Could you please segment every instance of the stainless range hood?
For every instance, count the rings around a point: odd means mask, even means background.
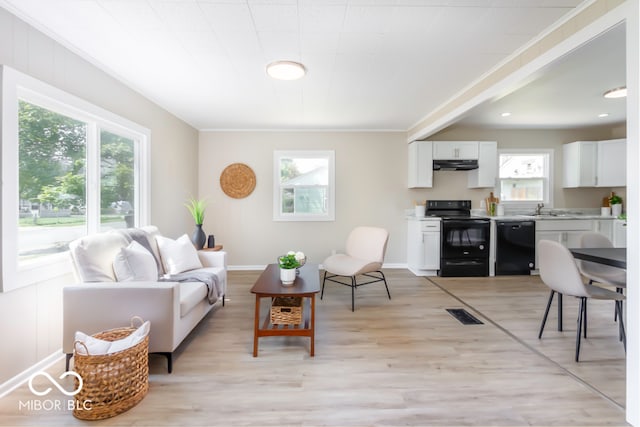
[[[433,171],[442,170],[450,170],[459,171],[472,170],[478,168],[478,160],[433,160]]]

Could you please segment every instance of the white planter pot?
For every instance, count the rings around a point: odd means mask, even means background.
[[[296,276],[296,270],[295,268],[289,269],[285,269],[281,268],[280,271],[280,278],[282,282],[283,285],[291,285],[294,283]]]
[[[617,217],[622,214],[622,204],[615,204],[611,205],[612,216]]]

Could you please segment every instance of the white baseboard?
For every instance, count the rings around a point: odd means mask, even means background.
[[[231,265],[227,267],[229,271],[261,271],[265,269],[267,265]],[[383,264],[383,268],[388,269],[407,269],[408,267],[406,263],[395,263],[387,264]],[[319,264],[319,269],[323,269],[323,264]]]
[[[42,360],[0,385],[0,399],[2,398],[26,382],[35,373],[46,369],[66,356],[61,352],[61,348],[54,353]]]
[[[266,266],[266,265],[233,265],[228,266],[228,271],[232,271],[234,270],[239,271],[260,271],[265,270]]]

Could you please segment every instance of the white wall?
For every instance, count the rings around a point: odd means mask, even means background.
[[[192,221],[182,204],[186,197],[197,192],[197,172],[194,166],[197,162],[197,131],[132,90],[0,7],[0,63],[32,76],[139,124],[151,129],[151,221],[160,227],[165,235],[175,236],[192,229]],[[61,288],[73,280],[70,275],[56,278],[48,278],[37,284],[6,293],[0,293],[0,340],[3,344],[0,353],[0,385],[48,356],[61,347],[62,305]],[[3,211],[3,215],[14,214]]]
[[[337,132],[201,132],[199,156],[199,197],[206,197],[210,204],[205,217],[204,229],[207,234],[215,234],[217,244],[222,244],[229,255],[231,266],[260,266],[275,261],[277,255],[288,250],[304,250],[313,261],[321,263],[333,250],[342,251],[345,237],[353,226],[364,224],[384,226],[390,230],[390,239],[385,263],[399,265],[406,264],[406,223],[403,212],[413,206],[413,200],[442,199],[470,199],[474,208],[478,208],[480,200],[488,196],[493,189],[467,189],[467,171],[434,171],[433,189],[407,189],[407,146],[405,133]],[[336,222],[277,222],[272,220],[273,194],[273,151],[287,149],[336,150]],[[527,148],[534,147],[555,148],[555,175],[561,178],[562,144],[581,139],[608,139],[621,136],[609,128],[562,131],[541,130],[529,131],[485,130],[462,128],[451,128],[433,136],[433,140],[497,140],[499,148]],[[255,191],[245,199],[233,199],[223,194],[219,182],[220,174],[225,167],[236,162],[245,163],[254,170],[257,180]],[[602,199],[611,189],[562,189],[558,178],[555,187],[555,208],[599,207]],[[624,188],[613,189],[624,198],[626,193]]]
[[[216,235],[216,243],[222,244],[229,255],[229,264],[236,266],[256,266],[275,262],[278,255],[288,250],[301,250],[307,253],[311,261],[321,263],[333,250],[342,251],[348,232],[357,225],[383,226],[389,230],[390,238],[385,262],[406,264],[406,224],[403,211],[410,207],[411,196],[407,186],[407,153],[406,133],[400,132],[200,132],[199,195],[210,200],[203,227],[206,233]],[[336,182],[336,220],[331,222],[276,222],[272,221],[273,197],[273,150],[335,150]],[[233,199],[223,193],[218,182],[224,167],[237,162],[245,163],[255,171],[257,183],[254,192],[244,199]]]

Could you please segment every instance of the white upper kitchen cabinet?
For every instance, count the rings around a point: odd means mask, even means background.
[[[433,141],[433,160],[477,160],[479,155],[479,145],[477,141]]]
[[[433,145],[431,141],[414,141],[409,144],[408,151],[408,188],[429,188],[433,186],[433,162],[432,147]]]
[[[592,141],[577,141],[563,145],[563,188],[589,187],[617,187],[626,186],[626,140],[621,138],[616,140]]]
[[[468,171],[468,188],[492,188],[496,186],[497,162],[497,141],[478,141],[478,168]]]
[[[601,187],[619,187],[626,186],[626,139],[617,139],[615,140],[599,141],[597,147],[597,165],[596,186]]]

